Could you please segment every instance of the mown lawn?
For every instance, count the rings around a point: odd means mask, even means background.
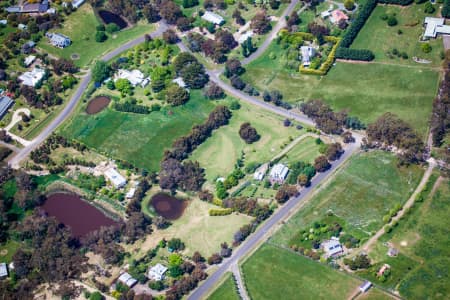
[[[261,248],[256,251],[242,266],[245,283],[251,298],[256,300],[262,299],[347,299],[361,282],[361,281],[306,258],[283,249],[265,243]]]
[[[169,149],[175,139],[190,132],[193,125],[203,123],[216,104],[204,98],[200,91],[192,90],[189,102],[182,106],[164,108],[160,111],[145,115],[119,112],[109,108],[95,115],[89,115],[84,112],[84,107],[79,107],[81,111],[65,124],[60,133],[69,138],[73,138],[102,153],[113,158],[118,158],[130,162],[139,167],[154,171],[159,170],[159,164],[165,149]]]
[[[237,288],[231,273],[227,273],[225,276],[226,278],[224,282],[208,297],[208,300],[237,300],[241,299],[239,295],[238,294]]]
[[[397,158],[392,154],[379,151],[355,154],[344,167],[328,182],[324,184],[302,209],[291,218],[287,222],[273,237],[273,242],[283,245],[288,246],[291,239],[300,229],[316,220],[321,219],[328,211],[332,211],[335,215],[345,221],[350,230],[356,230],[365,236],[379,229],[383,224],[382,219],[385,214],[398,203],[404,203],[417,185],[423,173],[423,169],[417,166],[397,168]]]
[[[102,43],[95,42],[96,26],[102,23],[97,19],[91,6],[87,2],[65,19],[62,29],[55,30],[70,37],[72,44],[68,47],[61,49],[52,46],[45,37],[39,42],[38,46],[47,52],[58,57],[71,58],[72,54],[77,54],[80,58],[74,61],[79,67],[83,67],[91,63],[105,53],[114,49],[128,41],[132,40],[147,33],[151,33],[154,29],[155,25],[142,22],[131,28],[123,30],[112,35],[108,34],[108,39]]]
[[[232,111],[233,115],[229,124],[213,132],[212,136],[195,150],[191,155],[191,159],[199,161],[202,167],[206,169],[206,178],[211,181],[218,177],[226,177],[233,169],[242,152],[244,153],[245,164],[253,162],[263,163],[267,162],[281,151],[281,147],[285,144],[289,143],[289,137],[295,138],[300,135],[304,134],[306,130],[297,130],[295,126],[283,127],[283,118],[271,113],[257,107],[253,107],[241,101],[241,109]],[[240,126],[245,122],[249,122],[257,131],[260,136],[260,140],[251,144],[247,144],[239,135]]]
[[[316,157],[320,156],[319,149],[319,145],[317,145],[315,141],[316,139],[312,137],[307,137],[301,141],[283,157],[282,162],[286,162],[288,164],[300,161],[311,163],[313,163]]]
[[[435,39],[431,39],[429,42],[433,50],[429,53],[424,53],[421,48],[422,42],[420,40],[424,32],[423,21],[426,16],[437,16],[437,11],[433,14],[428,14],[424,13],[424,9],[425,3],[421,4],[413,4],[405,7],[378,5],[371,15],[350,48],[359,49],[370,49],[375,55],[375,61],[379,61],[393,63],[420,66],[411,59],[415,56],[424,59],[430,60],[432,64],[426,64],[423,66],[440,66],[442,60],[440,57],[443,47],[442,37]],[[390,16],[395,14],[399,24],[391,27],[387,25],[387,21],[380,18],[384,15]],[[394,48],[401,52],[407,52],[408,59],[398,58],[395,54],[393,59],[388,53],[392,53]],[[397,34],[400,29],[402,34]]]
[[[0,244],[0,263],[7,262],[5,263],[10,263],[12,260],[12,258],[15,253],[21,246],[21,244],[20,243],[15,241],[10,240],[4,244]]]
[[[409,123],[425,138],[432,106],[432,102],[437,90],[439,76],[438,72],[427,67],[414,67],[391,65],[385,65],[380,63],[358,64],[337,62],[326,76],[321,77],[308,75],[300,75],[297,71],[288,69],[285,65],[286,60],[283,55],[284,51],[274,42],[262,56],[247,66],[243,79],[257,87],[260,91],[277,89],[281,91],[286,101],[293,103],[315,99],[321,99],[328,103],[336,110],[348,109],[350,115],[357,116],[367,123],[371,122],[387,111],[396,114]],[[268,57],[271,53],[276,56],[275,60]]]

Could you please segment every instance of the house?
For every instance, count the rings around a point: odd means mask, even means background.
[[[8,271],[6,263],[2,262],[4,263],[0,263],[0,279],[3,279],[7,277],[8,275]]]
[[[19,24],[18,25],[18,29],[22,30],[26,30],[27,29],[27,25],[21,23]]]
[[[50,6],[48,0],[44,0],[41,2],[35,3],[26,2],[22,5],[20,6],[12,6],[5,9],[9,13],[46,13]]]
[[[339,24],[342,21],[347,21],[349,18],[345,13],[338,9],[335,10],[331,12],[330,21],[335,24]]]
[[[221,26],[225,21],[223,17],[215,13],[208,11],[206,11],[202,16],[201,18],[207,21],[216,25],[217,25]]]
[[[119,79],[126,79],[130,82],[133,87],[137,87],[135,86],[140,85],[144,88],[150,81],[149,77],[145,78],[144,79],[144,74],[139,70],[135,69],[135,70],[130,71],[123,69],[119,69],[117,73],[115,74],[114,78],[114,82],[118,80]]]
[[[50,43],[54,46],[60,48],[64,48],[70,45],[71,43],[71,42],[70,38],[60,33],[51,33],[47,32],[46,35],[46,36],[49,40]]]
[[[248,40],[247,39],[252,37],[254,33],[252,30],[250,30],[246,32],[241,35],[238,40],[239,44],[241,44]]]
[[[370,281],[364,281],[364,283],[360,286],[359,287],[359,288],[361,292],[361,293],[365,293],[366,292],[371,288],[372,284]]]
[[[26,72],[19,76],[19,80],[21,80],[23,85],[29,86],[31,87],[35,87],[37,83],[41,81],[43,78],[45,74],[45,70],[39,68],[35,68],[31,71]]]
[[[2,119],[7,112],[10,107],[14,104],[14,101],[10,98],[7,96],[0,96],[0,120]]]
[[[122,175],[113,168],[110,168],[105,171],[104,172],[104,176],[113,184],[115,188],[119,189],[125,186],[127,181],[126,180]]]
[[[150,268],[149,268],[148,272],[147,277],[151,280],[159,281],[164,279],[164,275],[168,268],[163,265],[159,263],[154,266]]]
[[[8,22],[6,19],[2,19],[1,21],[0,19],[0,25],[5,25],[6,26]]]
[[[177,84],[179,87],[184,88],[186,89],[187,87],[186,83],[184,81],[181,77],[177,77],[179,78],[174,78],[176,79],[172,80],[172,82]]]
[[[283,183],[288,174],[289,170],[284,164],[279,163],[279,164],[274,165],[270,172],[269,177],[271,183]]]
[[[301,46],[300,50],[301,52],[302,62],[304,67],[309,67],[311,63],[311,59],[315,56],[316,52],[316,51],[313,47],[309,46]]]
[[[76,9],[77,8],[82,5],[85,1],[86,0],[73,0],[72,3],[72,7]]]
[[[27,68],[29,66],[35,61],[36,57],[37,56],[31,55],[27,56],[24,60],[24,64]]]
[[[423,37],[424,39],[435,38],[436,38],[438,34],[446,34],[444,35],[450,34],[450,27],[449,25],[445,25],[445,18],[426,17],[424,21],[425,31]]]
[[[256,180],[261,181],[264,177],[268,169],[268,164],[264,164],[258,168],[255,172],[253,178]]]
[[[332,237],[331,239],[323,242],[321,246],[325,252],[325,256],[328,257],[336,257],[342,254],[343,253],[343,249],[337,237]]]
[[[132,187],[134,188],[130,188],[130,189],[127,193],[125,197],[128,199],[129,199],[133,198],[136,190],[136,188]]]
[[[395,257],[397,256],[399,251],[397,249],[390,247],[388,250],[387,255],[391,257]]]
[[[377,273],[378,278],[379,277],[383,276],[385,272],[391,268],[389,264],[384,264],[379,270]]]
[[[132,277],[129,273],[125,272],[119,276],[118,281],[123,284],[130,288],[134,286],[137,282],[137,280]]]

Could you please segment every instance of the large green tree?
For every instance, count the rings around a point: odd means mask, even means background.
[[[110,66],[105,62],[100,60],[101,61],[97,61],[92,70],[92,77],[95,82],[101,82],[110,76],[111,70]]]

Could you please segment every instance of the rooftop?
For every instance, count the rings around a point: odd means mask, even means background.
[[[4,277],[8,276],[8,272],[6,263],[0,263],[0,277]]]
[[[219,25],[223,24],[224,20],[225,19],[221,16],[215,13],[208,11],[207,11],[203,14],[202,19],[203,19],[214,24]]]
[[[279,163],[279,164],[274,165],[270,172],[270,176],[272,179],[279,180],[284,180],[286,177],[289,170],[284,164]]]
[[[124,284],[130,287],[134,286],[137,282],[137,280],[132,277],[129,273],[125,272],[119,276],[118,281],[119,281]]]
[[[14,103],[14,101],[10,98],[6,96],[0,96],[0,119],[3,117],[8,110]]]
[[[424,21],[425,27],[424,37],[427,38],[434,38],[439,34],[450,34],[450,27],[449,25],[445,25],[445,18],[426,17]]]
[[[33,87],[43,78],[45,74],[45,70],[39,68],[35,68],[31,71],[26,72],[19,76],[19,80],[21,80],[23,85],[25,85]]]
[[[123,187],[126,183],[126,179],[118,172],[113,168],[110,168],[105,171],[104,172],[105,177],[117,188],[119,188]]]

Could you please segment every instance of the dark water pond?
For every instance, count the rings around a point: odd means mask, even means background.
[[[153,196],[150,203],[158,214],[169,220],[173,220],[177,219],[181,217],[187,205],[187,202],[177,198],[165,193],[159,193]]]
[[[54,216],[58,221],[71,228],[72,234],[78,237],[84,236],[88,233],[98,229],[103,226],[113,226],[117,224],[114,220],[108,217],[102,212],[93,206],[82,200],[78,195],[62,193],[56,193],[49,196],[43,206],[44,211],[50,216]]]
[[[125,20],[121,17],[120,16],[109,11],[104,10],[100,10],[98,13],[104,23],[107,24],[114,23],[120,27],[120,29],[123,29],[127,27],[127,24]]]

